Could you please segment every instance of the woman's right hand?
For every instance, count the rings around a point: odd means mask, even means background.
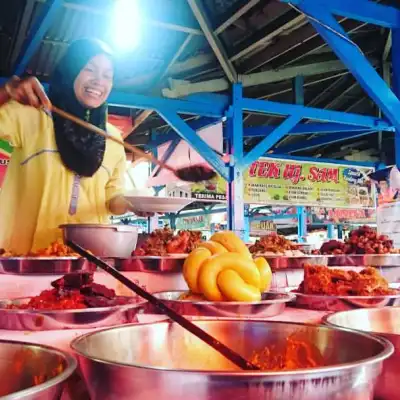
[[[29,77],[25,79],[19,79],[18,77],[14,77],[9,81],[7,82],[4,88],[9,98],[18,102],[25,105],[29,105],[38,108],[44,107],[45,108],[51,110],[51,103],[45,92],[43,87],[36,77]]]

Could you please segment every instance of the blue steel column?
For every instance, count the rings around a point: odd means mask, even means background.
[[[341,240],[343,239],[343,225],[338,225],[338,239]]]
[[[304,242],[307,235],[307,219],[306,214],[305,207],[298,207],[298,239],[299,243]],[[304,76],[296,76],[294,80],[294,87],[295,103],[299,105],[304,105]]]
[[[334,238],[334,227],[336,227],[332,224],[328,224],[327,227],[327,238],[330,240]]]
[[[298,242],[301,243],[305,242],[305,240],[307,233],[307,215],[305,207],[297,207],[298,227]]]
[[[243,158],[243,113],[241,104],[242,94],[242,88],[241,84],[234,84],[232,90],[232,104],[227,121],[228,148],[230,157],[229,175],[227,199],[228,211],[228,228],[236,232],[243,240],[247,241],[245,233],[244,208],[244,191],[243,172],[239,167]]]
[[[392,29],[392,60],[393,76],[392,80],[393,88],[394,93],[400,98],[400,28]],[[400,131],[396,129],[395,134],[395,158],[397,167],[400,168]]]

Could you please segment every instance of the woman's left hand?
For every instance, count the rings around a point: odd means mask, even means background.
[[[136,216],[143,217],[152,217],[156,214],[147,212],[139,211],[131,204],[127,198],[122,195],[119,195],[110,200],[108,204],[108,207],[111,213],[115,215],[122,215],[127,213],[128,212],[133,212]]]

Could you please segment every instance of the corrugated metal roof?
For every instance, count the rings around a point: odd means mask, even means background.
[[[167,77],[195,82],[224,77],[224,73],[191,10],[187,0],[135,0],[139,3],[142,19],[141,44],[132,54],[117,58],[118,86],[131,91],[150,94],[162,83],[167,86]],[[219,37],[237,72],[241,74],[272,70],[281,70],[287,67],[330,60],[337,58],[308,23],[286,4],[275,1],[254,1],[253,7],[226,28]],[[28,72],[46,80],[69,43],[76,39],[89,36],[111,41],[110,22],[110,8],[115,0],[65,0],[64,6],[55,19],[27,68]],[[371,103],[350,74],[331,72],[306,78],[305,95],[306,102],[318,107],[372,113]],[[3,74],[12,75],[11,51],[16,40],[24,5],[33,0],[3,0],[0,4],[0,68]],[[347,19],[339,19],[345,29],[369,57],[380,60],[388,31]],[[203,2],[214,30],[242,6],[248,4],[248,0],[197,0]],[[293,101],[292,81],[275,82],[244,89],[247,96],[289,102]],[[259,115],[246,116],[245,125],[276,123],[277,119]],[[154,114],[139,128],[139,132],[165,124]],[[30,20],[31,24],[43,9],[45,0],[37,0]],[[394,6],[399,4],[394,0],[384,0]],[[20,35],[28,34],[21,30]]]

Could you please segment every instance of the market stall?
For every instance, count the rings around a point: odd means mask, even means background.
[[[361,0],[357,4],[304,0],[290,3],[305,15],[379,106],[386,118],[306,107],[300,104],[285,104],[243,96],[243,85],[233,79],[232,96],[211,94],[190,96],[184,99],[151,98],[141,95],[115,94],[110,103],[125,107],[156,111],[175,131],[154,137],[150,147],[155,155],[174,170],[181,163],[207,163],[218,173],[214,178],[194,184],[167,188],[171,197],[127,196],[141,210],[170,215],[149,220],[149,234],[138,241],[138,231],[128,223],[103,226],[68,224],[62,227],[65,243],[57,242],[37,251],[19,255],[2,248],[0,258],[0,346],[7,346],[7,359],[12,360],[12,377],[24,374],[25,384],[11,380],[0,396],[23,390],[23,397],[38,391],[47,391],[46,398],[80,399],[129,398],[194,400],[231,398],[317,400],[322,398],[352,400],[393,399],[397,390],[394,377],[397,368],[398,333],[392,323],[384,328],[369,324],[349,331],[337,328],[349,326],[349,319],[333,313],[359,309],[373,309],[395,320],[399,309],[400,254],[395,239],[368,226],[353,229],[344,241],[331,240],[312,251],[301,243],[306,235],[307,218],[316,218],[329,226],[328,239],[333,239],[332,226],[350,218],[328,210],[357,209],[359,221],[372,216],[366,211],[375,207],[375,191],[367,176],[376,168],[374,163],[315,159],[268,153],[274,144],[297,129],[309,134],[370,131],[391,132],[400,130],[399,101],[335,20],[333,13],[393,28],[393,46],[399,46],[400,10]],[[206,208],[202,216],[180,210],[194,201],[227,201],[227,229],[213,230],[212,214],[222,209]],[[279,125],[243,130],[244,111],[286,116]],[[298,225],[297,244],[277,234],[274,220],[294,217]],[[138,296],[108,273],[113,267],[143,291],[151,293],[161,305]],[[221,344],[229,347],[249,362],[243,370],[238,369],[224,353],[214,353]],[[206,37],[218,47],[196,1],[191,0],[191,7]],[[244,135],[261,136],[261,141],[245,154]],[[161,170],[153,168],[153,185],[169,184]],[[285,207],[285,212],[263,215],[258,207],[267,206]],[[399,89],[399,56],[394,56],[395,89]],[[192,127],[179,114],[201,116]],[[173,218],[173,230],[159,225],[160,218]],[[165,320],[168,309],[181,316],[180,322]],[[11,349],[15,340],[46,345],[41,347],[22,344],[16,349]],[[62,2],[52,2],[40,21],[45,24],[53,7]],[[249,246],[247,239],[252,228],[260,236]],[[179,147],[188,157],[184,160],[172,157]],[[50,353],[52,362],[49,370],[38,369],[39,363],[50,365]],[[390,334],[387,339],[365,333]],[[197,327],[196,339],[188,330]],[[116,249],[124,251],[124,256],[115,255]],[[228,71],[233,67],[226,62],[223,69]],[[301,120],[322,121],[316,125]],[[47,349],[48,344],[64,352]],[[288,213],[288,207],[295,208],[295,214]],[[214,341],[204,338],[207,332]]]

